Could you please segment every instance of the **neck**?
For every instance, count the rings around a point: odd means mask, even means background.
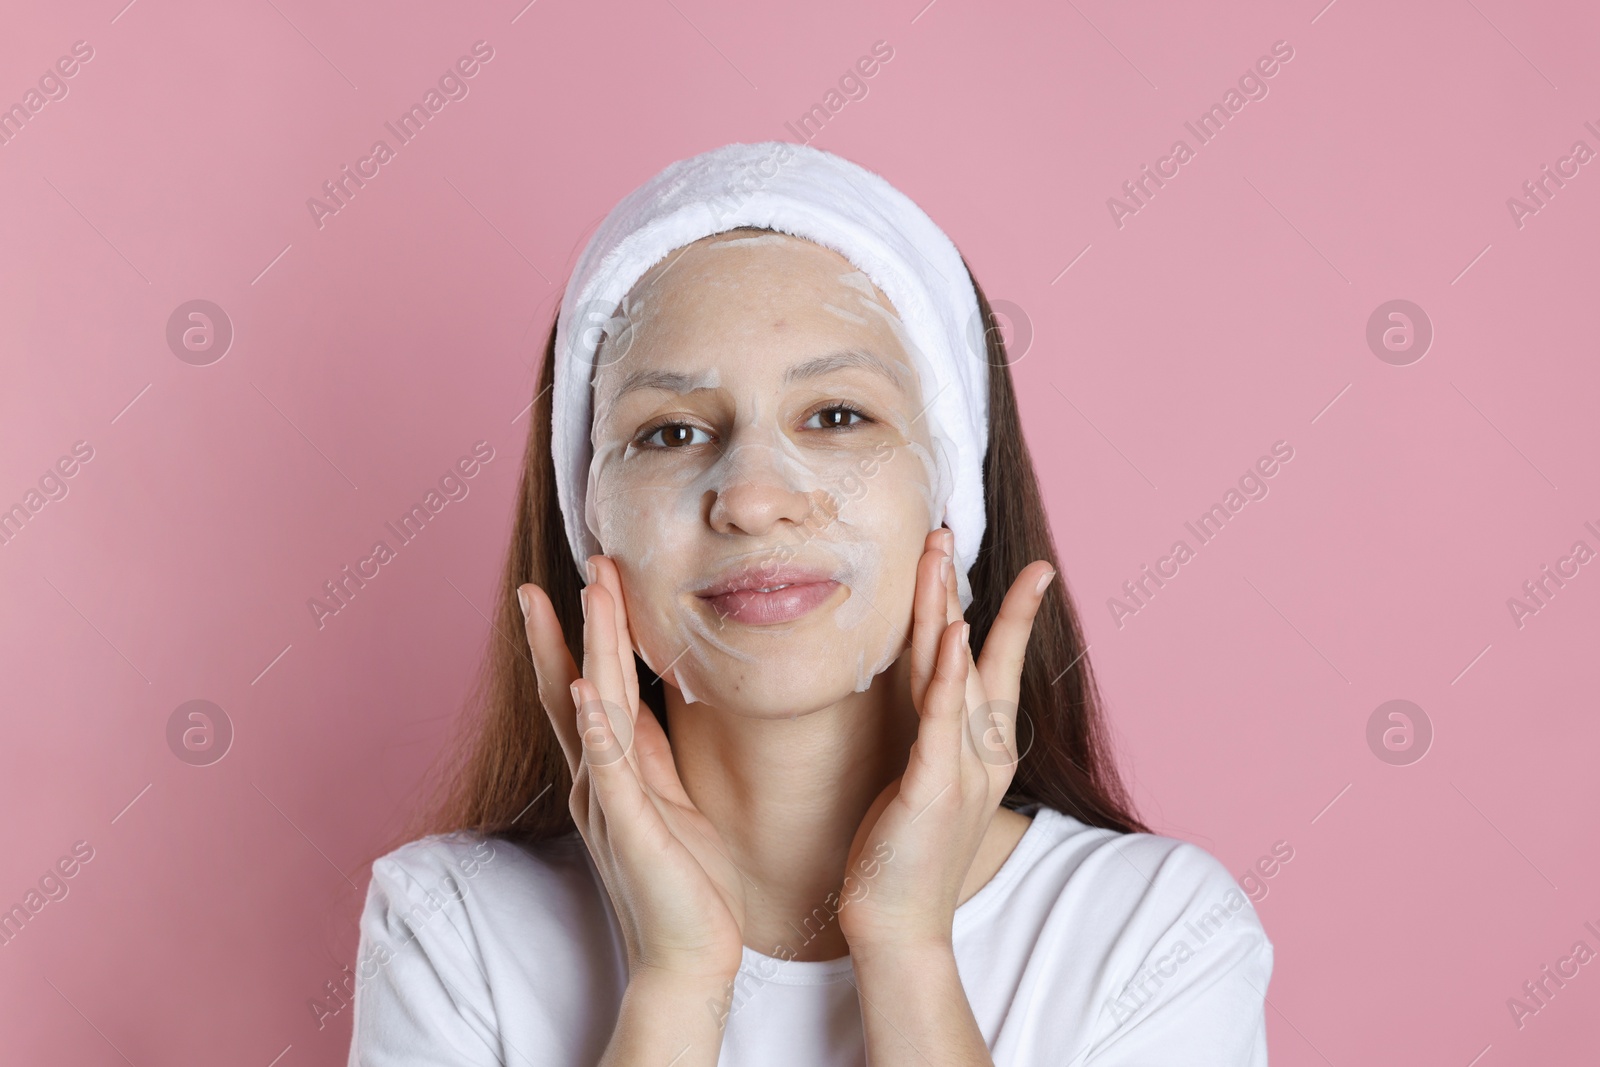
[[[909,694],[909,656],[903,656],[864,692],[854,693],[829,706],[792,717],[758,718],[735,708],[717,708],[702,702],[686,705],[676,688],[665,686],[667,723],[674,759],[687,794],[725,842],[730,860],[746,879],[745,944],[769,955],[805,960],[834,959],[849,952],[835,916],[849,849],[865,814],[882,789],[903,772],[919,722]]]

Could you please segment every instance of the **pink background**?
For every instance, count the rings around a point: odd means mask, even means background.
[[[1519,229],[1505,202],[1600,124],[1593,6],[1468,2],[1128,4],[814,3],[759,14],[733,3],[361,5],[101,1],[36,6],[0,34],[0,104],[17,100],[79,39],[95,54],[0,152],[0,507],[17,503],[78,440],[95,454],[0,552],[5,743],[0,746],[0,904],[10,908],[80,839],[96,854],[0,955],[0,1029],[8,1063],[342,1064],[350,1037],[348,1009],[319,1030],[308,1002],[352,960],[369,851],[396,832],[490,635],[484,618],[504,549],[537,351],[581,242],[617,199],[668,162],[726,142],[777,139],[880,39],[895,53],[812,141],[885,174],[954,238],[989,294],[1031,321],[1034,341],[1015,369],[1062,556],[1141,809],[1160,831],[1200,842],[1240,875],[1281,840],[1295,850],[1256,907],[1277,949],[1267,1017],[1274,1064],[1569,1064],[1600,1045],[1600,962],[1591,963],[1519,1030],[1505,1002],[1600,923],[1596,693],[1600,563],[1590,563],[1519,629],[1506,601],[1600,522],[1594,305],[1600,162],[1591,162]],[[428,529],[319,632],[305,603],[481,439],[496,456]],[[479,39],[495,50],[468,87],[320,230],[305,204]],[[1106,604],[1279,439],[1295,457],[1141,612],[1118,627]],[[1227,127],[1119,229],[1106,202],[1157,157],[1279,39],[1295,54]],[[222,762],[189,767],[167,748],[167,719],[192,698],[222,705],[237,733]],[[236,331],[230,351],[207,367],[180,361],[164,338],[174,308],[199,297],[222,306]],[[1379,360],[1364,338],[1373,309],[1397,297],[1420,304],[1436,331],[1425,357],[1404,367]],[[1368,749],[1368,716],[1396,697],[1420,704],[1435,730],[1426,759],[1390,766]]]

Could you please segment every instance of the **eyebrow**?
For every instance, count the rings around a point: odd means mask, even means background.
[[[852,348],[838,351],[809,359],[787,368],[783,377],[783,385],[818,378],[842,369],[859,368],[879,374],[901,389],[905,389],[905,368],[894,365],[869,350]],[[667,370],[641,370],[629,373],[613,397],[613,403],[634,390],[651,389],[686,394],[702,388],[703,375]]]
[[[702,376],[681,372],[658,370],[654,371],[640,370],[631,373],[625,378],[613,398],[613,403],[632,391],[642,389],[652,389],[685,394],[703,387],[698,384]]]
[[[864,349],[845,349],[796,364],[787,369],[784,376],[784,384],[823,376],[839,369],[858,368],[869,370],[884,376],[898,388],[904,388],[904,368],[892,365],[871,351]]]

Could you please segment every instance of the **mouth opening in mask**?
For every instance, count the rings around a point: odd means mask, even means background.
[[[794,622],[849,594],[849,589],[840,579],[841,572],[833,568],[792,563],[736,565],[725,569],[713,580],[692,594],[720,620],[747,626],[761,626]]]

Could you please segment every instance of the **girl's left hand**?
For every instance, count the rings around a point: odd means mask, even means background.
[[[929,533],[918,568],[911,640],[911,690],[921,724],[904,773],[882,791],[866,814],[849,850],[838,920],[854,955],[891,950],[950,947],[955,909],[969,869],[1015,773],[1017,758],[1016,724],[1022,663],[1034,620],[1054,570],[1047,561],[1035,561],[1022,570],[1005,597],[978,661],[973,661],[954,576],[953,535],[943,528]]]

